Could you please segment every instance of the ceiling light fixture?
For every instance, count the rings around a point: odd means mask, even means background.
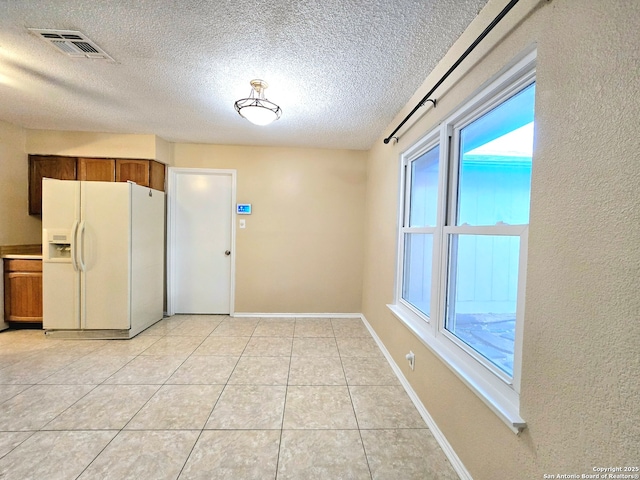
[[[249,98],[244,98],[236,101],[234,105],[236,110],[240,115],[256,125],[267,125],[280,118],[282,111],[280,107],[274,103],[266,99],[264,95],[264,91],[268,86],[267,82],[257,79],[250,81],[252,88]]]

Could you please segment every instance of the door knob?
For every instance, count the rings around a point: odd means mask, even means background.
[[[230,250],[226,250],[225,253],[226,256],[228,256],[232,253],[231,252]]]

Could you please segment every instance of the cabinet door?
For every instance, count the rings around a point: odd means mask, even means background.
[[[41,215],[42,209],[42,178],[49,178],[65,180],[76,180],[76,157],[45,156],[29,155],[29,215]]]
[[[157,190],[165,191],[165,165],[161,163],[152,160],[150,163],[150,187]]]
[[[148,187],[150,176],[149,160],[116,159],[116,181],[121,182],[132,181],[139,185]]]
[[[104,181],[115,182],[115,159],[83,158],[78,158],[78,180],[91,181]]]
[[[4,272],[5,304],[5,320],[19,322],[42,322],[42,263],[38,260],[5,260]]]

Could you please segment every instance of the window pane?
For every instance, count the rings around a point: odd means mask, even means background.
[[[497,107],[462,129],[460,133],[460,148],[457,225],[467,224],[474,225],[494,225],[499,222],[510,224],[528,224],[534,124],[534,83]]]
[[[447,301],[445,328],[510,376],[513,376],[513,364],[520,239],[516,236],[462,235],[451,235],[449,247]]]
[[[405,234],[405,241],[404,264],[404,274],[402,298],[408,302],[426,315],[430,317],[431,291],[432,257],[433,245],[433,234]]]
[[[410,210],[410,216],[409,227],[416,227],[435,226],[437,213],[439,147],[440,146],[436,146],[415,160],[411,162],[411,187]]]

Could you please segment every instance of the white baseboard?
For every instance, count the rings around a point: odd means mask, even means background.
[[[251,317],[274,318],[362,318],[361,313],[258,313],[252,312],[248,313],[242,312],[235,312],[230,316],[235,317]]]
[[[447,440],[443,433],[439,429],[437,425],[400,369],[389,352],[363,314],[360,317],[381,350],[399,380],[438,443],[449,461],[461,480],[473,480],[470,474]]]

